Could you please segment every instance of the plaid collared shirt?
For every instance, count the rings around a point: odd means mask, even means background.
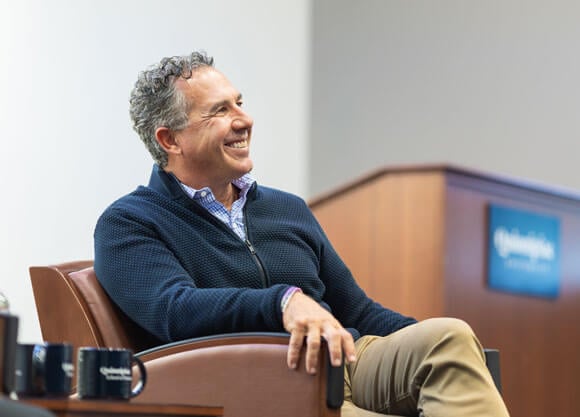
[[[236,233],[242,240],[246,240],[245,226],[244,222],[243,209],[245,205],[247,192],[255,181],[248,173],[240,178],[231,182],[240,190],[238,199],[233,204],[229,212],[222,203],[216,200],[211,190],[208,186],[198,190],[181,183],[181,185],[185,192],[213,215],[222,221]]]

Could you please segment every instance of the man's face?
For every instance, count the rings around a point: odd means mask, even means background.
[[[249,153],[249,149],[253,119],[242,110],[242,97],[225,76],[215,69],[208,67],[194,71],[191,78],[178,80],[176,87],[181,89],[189,103],[193,103],[189,116],[189,124],[185,129],[175,132],[175,139],[181,149],[183,166],[186,171],[186,176],[193,179],[197,183],[190,185],[200,187],[229,182],[249,172],[253,166]]]

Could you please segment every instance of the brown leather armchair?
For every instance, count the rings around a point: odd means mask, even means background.
[[[289,370],[286,365],[286,354],[289,335],[282,333],[243,333],[213,336],[186,340],[161,346],[114,305],[98,282],[90,261],[79,261],[56,265],[30,267],[30,274],[43,339],[52,342],[69,342],[77,348],[81,346],[119,347],[132,349],[145,364],[148,375],[147,385],[143,393],[131,401],[140,402],[223,406],[225,417],[254,417],[258,416],[295,417],[340,417],[340,406],[343,400],[343,368],[331,368],[326,350],[321,350],[319,361],[325,365],[316,376],[307,375],[302,366],[297,370]],[[497,350],[485,349],[487,363],[497,386],[501,390],[499,376],[499,354]],[[387,416],[357,408],[360,417]]]
[[[264,416],[339,417],[343,395],[343,369],[330,367],[324,349],[319,359],[325,364],[316,376],[308,375],[301,366],[298,370],[289,370],[286,365],[286,354],[289,337],[282,333],[243,333],[194,339],[153,347],[156,343],[141,329],[132,323],[111,301],[98,282],[92,267],[92,261],[80,261],[51,266],[30,267],[30,275],[43,338],[47,341],[72,343],[76,348],[83,346],[123,347],[133,349],[145,364],[148,375],[147,385],[142,394],[132,400],[136,402],[212,405],[224,406],[224,416],[249,417]]]

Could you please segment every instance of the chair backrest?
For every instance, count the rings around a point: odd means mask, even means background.
[[[81,346],[115,347],[128,348],[138,352],[152,347],[160,343],[126,316],[110,299],[98,281],[92,266],[93,261],[78,261],[49,266],[34,266],[29,269],[43,339],[50,342],[69,342],[77,348]]]

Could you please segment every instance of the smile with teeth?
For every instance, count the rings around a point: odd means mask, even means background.
[[[229,143],[224,146],[226,146],[239,149],[244,148],[246,148],[248,145],[248,141],[246,140],[242,140],[230,143]]]

